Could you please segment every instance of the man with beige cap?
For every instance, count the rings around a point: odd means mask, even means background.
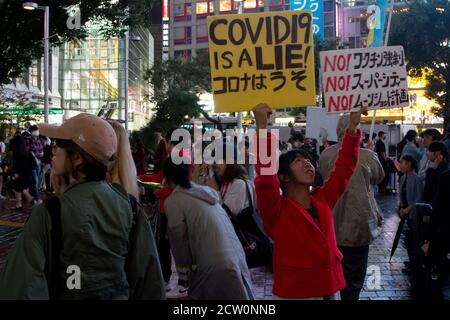
[[[42,134],[56,140],[56,145],[53,151],[53,173],[61,185],[57,186],[64,191],[56,197],[34,207],[31,215],[25,226],[22,234],[15,244],[8,257],[4,269],[0,274],[0,299],[161,299],[165,297],[161,271],[155,243],[148,220],[141,207],[118,185],[105,183],[108,167],[114,159],[117,148],[117,140],[114,130],[108,122],[94,115],[88,114],[80,114],[69,119],[60,126],[42,124],[38,127]]]

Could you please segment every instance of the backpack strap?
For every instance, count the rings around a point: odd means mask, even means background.
[[[46,208],[50,215],[51,221],[51,257],[51,267],[46,262],[46,266],[47,272],[46,271],[47,278],[48,290],[50,299],[59,299],[59,290],[58,281],[59,277],[58,273],[60,265],[60,261],[59,257],[62,249],[62,235],[61,212],[61,204],[59,198],[55,196],[44,201]]]
[[[243,179],[242,179],[245,185],[246,190],[247,198],[249,202],[249,207],[250,207],[253,212],[254,210],[253,200],[252,198],[249,186],[248,185],[247,180]]]
[[[128,251],[125,258],[125,263],[124,268],[128,279],[131,272],[131,260],[133,247],[137,224],[138,217],[139,213],[138,206],[138,202],[136,198],[132,195],[128,194],[129,203],[130,203],[132,211],[132,224],[129,235],[128,240],[129,238],[129,246]]]

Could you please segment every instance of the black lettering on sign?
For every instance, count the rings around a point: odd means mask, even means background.
[[[308,13],[304,13],[300,14],[298,19],[299,23],[299,27],[303,29],[304,27],[305,31],[305,34],[304,43],[309,43],[310,36],[311,30],[312,19],[310,14]]]
[[[233,56],[232,52],[228,51],[226,51],[222,53],[222,59],[228,62],[228,64],[223,64],[222,68],[223,67],[225,69],[230,69],[232,66],[232,61],[230,57],[229,59],[229,56]]]
[[[306,65],[307,63],[311,47],[309,46],[307,46],[305,50],[305,55],[304,59]]]
[[[269,70],[274,69],[274,64],[264,64],[263,59],[263,52],[262,47],[255,47],[256,59],[256,64],[257,70]]]
[[[279,70],[283,69],[283,46],[281,45],[277,45],[279,46],[275,46],[275,61],[276,69]]]
[[[290,30],[290,23],[288,19],[282,16],[274,16],[274,28],[275,44],[277,45],[281,43],[289,37],[291,31]],[[284,25],[284,33],[282,36],[280,33],[282,28],[281,25]]]
[[[241,45],[245,40],[246,36],[246,32],[247,30],[243,21],[238,19],[237,20],[233,20],[229,25],[228,34],[228,36],[231,42],[235,45]],[[235,35],[235,30],[238,30],[239,28],[234,28],[236,24],[240,27],[240,32],[241,38],[236,40]]]
[[[298,19],[297,15],[292,15],[292,24],[291,31],[292,29],[291,36],[291,42],[294,43],[298,43]]]
[[[262,17],[258,19],[258,22],[255,33],[254,31],[253,33],[253,29],[248,18],[245,19],[246,26],[248,30],[248,33],[253,44],[255,45],[259,37],[262,30],[262,27],[264,23],[264,17],[263,19]]]
[[[271,17],[266,17],[266,44],[271,45],[272,43],[272,22]]]
[[[214,55],[214,66],[217,71],[219,68],[218,53],[219,52],[214,52],[213,57]]]
[[[248,49],[243,49],[243,50],[239,59],[238,65],[240,69],[242,67],[242,63],[245,61],[247,61],[248,66],[253,66],[253,64],[250,55],[247,50]]]
[[[302,59],[302,55],[298,52],[294,52],[297,51],[301,51],[302,49],[302,45],[300,44],[287,44],[286,47],[286,67],[287,69],[294,68],[303,68],[303,64],[304,63],[292,61]]]
[[[225,19],[216,19],[218,20],[214,20],[210,25],[209,32],[211,40],[217,45],[226,45],[227,43],[227,41],[223,39],[219,39],[216,37],[215,30],[216,27],[221,24],[227,25],[227,20]]]
[[[211,80],[214,82],[220,82],[221,84],[220,89],[213,92],[215,94],[222,94],[227,92],[227,78],[225,77],[216,77]]]

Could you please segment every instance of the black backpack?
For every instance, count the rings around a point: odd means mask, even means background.
[[[246,188],[246,194],[249,201],[249,207],[244,208],[236,217],[225,204],[223,206],[230,218],[237,236],[243,247],[247,262],[248,268],[252,268],[271,265],[272,261],[272,256],[273,246],[269,238],[264,232],[261,224],[258,220],[258,214],[256,209],[253,204],[249,188],[247,182],[244,180]]]

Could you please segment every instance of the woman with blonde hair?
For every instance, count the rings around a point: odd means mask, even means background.
[[[135,164],[132,155],[128,137],[124,127],[117,121],[109,119],[108,122],[113,128],[117,137],[117,148],[116,159],[111,165],[108,170],[111,180],[111,182],[120,184],[128,193],[139,199],[139,190],[137,180],[137,173]]]

